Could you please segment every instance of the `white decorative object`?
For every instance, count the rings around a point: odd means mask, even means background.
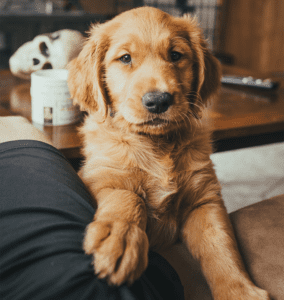
[[[60,69],[58,70],[42,70],[32,73],[31,78],[31,95],[32,117],[33,122],[41,125],[48,126],[66,125],[78,122],[80,120],[81,114],[79,107],[73,105],[73,101],[71,98],[67,82],[68,74],[68,70],[64,69]]]
[[[43,69],[61,69],[65,68],[69,61],[70,61],[78,55],[82,48],[84,39],[82,34],[78,31],[75,30],[63,29],[50,34],[39,35],[31,41],[24,44],[13,54],[9,61],[11,72],[16,76],[26,79],[30,79],[31,73]]]

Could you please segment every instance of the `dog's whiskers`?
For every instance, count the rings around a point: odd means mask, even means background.
[[[192,93],[188,93],[187,96],[192,97],[193,97],[193,100],[199,102],[202,107],[206,107],[205,106],[200,95],[199,94],[195,92],[190,92]]]
[[[201,96],[199,94],[195,92],[191,92],[186,94],[188,95],[186,96],[194,97],[194,99],[203,104]]]

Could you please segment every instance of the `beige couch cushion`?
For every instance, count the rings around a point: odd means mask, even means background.
[[[229,214],[234,228],[239,248],[247,269],[254,283],[261,288],[266,289],[271,295],[273,300],[284,300],[284,195],[282,195],[256,203]],[[161,253],[171,264],[176,269],[184,287],[185,300],[213,300],[208,286],[198,264],[183,245],[179,244]]]
[[[274,300],[284,300],[284,194],[249,206],[230,214],[231,219],[241,254],[245,262],[248,271],[253,281],[260,287],[267,290]]]

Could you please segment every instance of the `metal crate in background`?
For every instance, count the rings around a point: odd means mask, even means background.
[[[221,16],[222,6],[222,0],[144,0],[144,4],[149,6],[153,6],[158,8],[175,16],[181,16],[186,13],[188,13],[196,17],[201,28],[203,29],[204,35],[208,43],[209,48],[214,51],[218,51],[219,43],[219,29]]]
[[[58,10],[59,11],[63,11],[64,9],[65,1],[63,0],[0,0],[0,13],[13,14],[17,15],[34,14],[48,14]]]
[[[110,8],[105,10],[107,15],[106,18],[108,19],[121,12],[132,8],[142,6],[144,5],[156,7],[175,16],[181,16],[185,13],[189,13],[197,18],[199,25],[203,29],[204,35],[207,40],[209,48],[215,52],[218,52],[220,40],[219,28],[221,23],[222,0],[110,0],[102,2],[102,0],[0,0],[0,12],[24,14],[33,12],[36,13],[51,14],[58,12],[63,12],[67,10],[71,7],[73,12],[75,10],[82,13],[102,14],[103,13],[95,10],[98,5]]]

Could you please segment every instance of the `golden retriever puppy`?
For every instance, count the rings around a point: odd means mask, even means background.
[[[220,65],[207,49],[201,31],[190,17],[176,18],[155,8],[143,7],[126,12],[105,23],[92,26],[89,37],[79,55],[69,66],[69,85],[72,97],[89,113],[81,130],[83,137],[83,153],[86,159],[79,174],[94,197],[97,210],[92,223],[87,227],[83,246],[86,253],[94,256],[94,269],[98,277],[107,279],[110,284],[119,285],[125,282],[131,284],[141,275],[147,266],[147,256],[149,247],[154,250],[164,249],[181,240],[200,263],[215,299],[262,300],[269,299],[267,292],[256,287],[250,280],[239,255],[233,232],[221,196],[221,190],[210,159],[211,147],[209,130],[202,118],[205,104],[218,89],[220,80]]]

